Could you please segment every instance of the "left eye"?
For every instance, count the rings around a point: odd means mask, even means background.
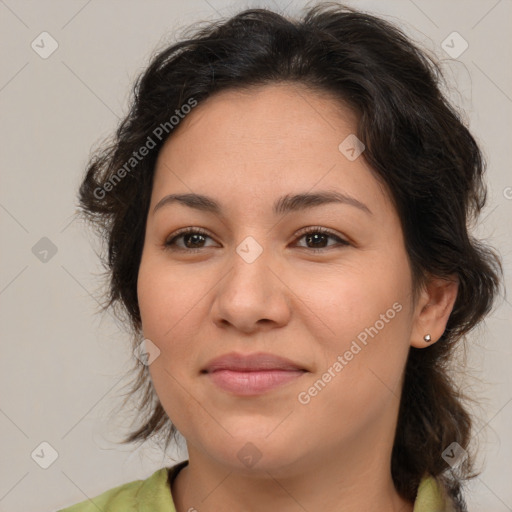
[[[189,244],[195,245],[203,243],[206,238],[212,238],[204,230],[197,228],[186,228],[180,231],[165,242],[165,247],[190,252],[199,252],[204,247],[191,247]],[[319,227],[310,228],[306,231],[302,231],[295,240],[300,240],[305,238],[307,244],[311,243],[323,245],[324,242],[330,238],[336,240],[338,244],[331,244],[330,247],[335,246],[346,246],[351,244],[329,230]],[[314,252],[321,252],[326,250],[329,246],[325,247],[310,247],[298,246],[305,249],[309,249]],[[184,247],[177,244],[176,240],[184,239]]]
[[[302,233],[297,239],[299,240],[305,238],[307,243],[320,244],[324,241],[330,238],[335,240],[339,243],[334,245],[346,246],[350,244],[349,243],[334,233],[324,228],[317,227],[315,228],[311,228],[307,231]],[[311,249],[313,252],[318,251],[322,251],[328,248],[326,247],[304,247],[307,249]]]

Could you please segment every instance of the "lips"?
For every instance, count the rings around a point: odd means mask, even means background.
[[[304,367],[288,359],[268,353],[261,353],[246,355],[233,353],[223,355],[212,360],[203,368],[202,373],[212,373],[221,370],[226,370],[244,372],[249,372],[271,370],[294,371],[307,371]]]
[[[218,388],[232,395],[243,397],[260,395],[285,385],[303,376],[308,371],[300,365],[288,359],[266,353],[245,355],[230,353],[211,360],[201,372]]]

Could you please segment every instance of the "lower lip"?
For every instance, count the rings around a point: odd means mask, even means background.
[[[272,370],[252,371],[248,372],[228,370],[218,370],[207,374],[217,386],[226,391],[244,396],[257,395],[278,387],[294,380],[302,376],[305,372],[301,370],[292,371],[284,370]]]

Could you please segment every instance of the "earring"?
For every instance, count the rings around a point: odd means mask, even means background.
[[[430,334],[426,334],[424,337],[424,341],[426,342],[430,342],[431,341],[431,337]]]

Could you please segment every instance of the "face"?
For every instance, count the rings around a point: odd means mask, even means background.
[[[259,456],[258,469],[290,468],[366,446],[368,442],[392,442],[402,380],[414,319],[411,276],[399,219],[387,194],[363,159],[340,143],[357,130],[355,114],[331,98],[292,84],[258,87],[248,92],[224,91],[202,103],[189,113],[161,150],[157,163],[138,279],[138,296],[144,336],[161,351],[149,367],[153,384],[167,415],[187,440],[188,450],[225,466],[244,471],[245,455]],[[252,376],[235,369],[203,372],[215,357],[230,354],[269,354],[290,360],[299,369],[267,369]],[[282,201],[277,213],[273,205],[286,195],[336,193],[343,201]],[[201,194],[217,204],[218,212],[205,207],[206,202],[162,201],[169,194]],[[177,233],[187,227],[192,233]]]

